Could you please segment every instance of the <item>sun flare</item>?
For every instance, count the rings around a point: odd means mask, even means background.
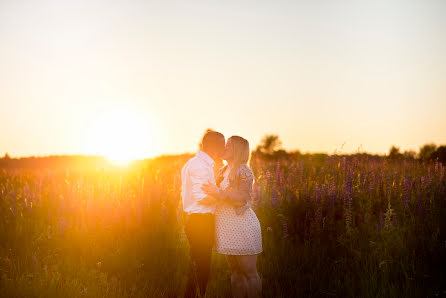
[[[92,150],[98,154],[105,156],[111,163],[122,166],[127,164],[133,160],[146,158],[151,155],[155,141],[155,137],[149,119],[143,116],[138,112],[127,109],[119,109],[106,111],[102,115],[98,117],[92,126],[89,135],[89,145]]]

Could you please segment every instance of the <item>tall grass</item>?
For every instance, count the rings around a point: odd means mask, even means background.
[[[446,294],[446,192],[445,166],[439,163],[424,163],[414,160],[394,161],[364,156],[331,156],[322,160],[307,158],[285,158],[278,162],[254,159],[250,162],[256,177],[252,205],[259,218],[262,228],[264,252],[259,256],[258,267],[265,297],[422,297]],[[188,266],[188,245],[183,229],[180,190],[181,186],[180,171],[188,156],[172,159],[154,159],[134,168],[90,171],[22,170],[0,170],[0,296],[8,297],[177,297],[183,294]],[[223,256],[214,253],[208,297],[230,297],[230,274]]]

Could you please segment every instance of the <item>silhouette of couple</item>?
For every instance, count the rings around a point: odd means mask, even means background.
[[[225,142],[225,137],[221,133],[214,131],[209,131],[203,136],[200,148],[196,155],[187,162],[182,169],[182,197],[185,231],[190,247],[190,257],[191,261],[186,289],[185,297],[205,296],[207,283],[209,278],[212,250],[225,255],[226,259],[231,270],[231,289],[234,297],[259,297],[261,293],[261,280],[256,269],[257,255],[262,252],[262,241],[260,224],[256,215],[250,206],[250,200],[254,176],[248,165],[250,151],[248,141],[240,136],[232,136]],[[214,177],[214,165],[223,158],[228,164],[219,169],[218,174]]]

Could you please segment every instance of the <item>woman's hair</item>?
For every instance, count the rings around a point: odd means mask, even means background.
[[[229,139],[231,140],[232,154],[232,162],[233,166],[229,174],[229,180],[232,181],[235,179],[240,166],[249,164],[248,163],[250,155],[249,142],[245,139],[239,136],[231,136]]]

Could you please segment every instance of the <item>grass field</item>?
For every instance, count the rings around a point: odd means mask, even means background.
[[[261,223],[264,251],[259,257],[258,268],[263,284],[264,297],[425,297],[446,296],[446,189],[445,166],[440,163],[406,159],[394,160],[364,155],[317,157],[308,155],[299,157],[285,157],[277,162],[253,158],[250,163],[256,178],[252,205]],[[183,156],[151,159],[130,167],[92,170],[42,170],[0,169],[0,297],[180,297],[185,286],[188,261],[188,244],[183,231],[181,199],[181,168],[190,156]],[[230,280],[229,269],[223,256],[214,253],[208,297],[230,297]]]

